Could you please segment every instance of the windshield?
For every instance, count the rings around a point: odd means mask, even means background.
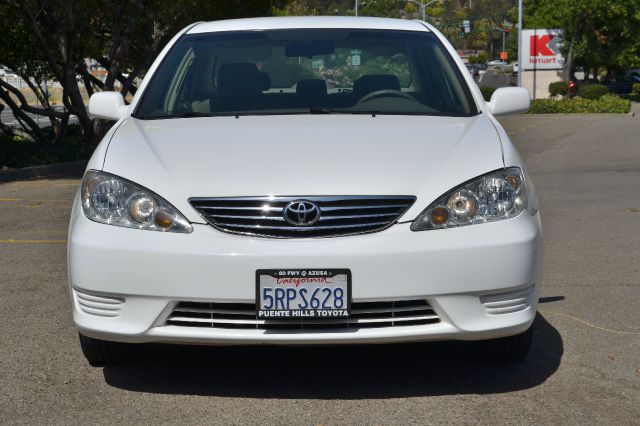
[[[198,34],[183,36],[165,57],[146,89],[134,114],[136,118],[146,119],[197,116],[331,113],[406,114],[469,116],[478,113],[467,86],[450,56],[436,37],[429,32],[374,30],[308,29],[304,30],[276,30]]]

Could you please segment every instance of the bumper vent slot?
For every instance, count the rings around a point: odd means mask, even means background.
[[[522,311],[530,307],[532,303],[532,299],[534,292],[534,286],[528,288],[506,293],[492,294],[479,297],[481,302],[488,314],[496,315],[512,313]]]
[[[376,328],[432,324],[440,321],[438,316],[425,300],[404,300],[400,301],[370,302],[353,302],[351,309],[351,317],[347,319],[270,320],[256,319],[256,308],[254,303],[219,303],[197,302],[182,302],[178,303],[166,321],[166,325],[190,327],[224,328],[229,329],[293,330],[300,329],[315,329]]]
[[[414,203],[416,198],[412,196],[284,196],[269,197],[192,198],[189,200],[193,207],[214,227],[222,231],[240,234],[280,238],[331,237],[367,233],[380,231],[392,225]],[[286,207],[294,201],[312,202],[319,210],[319,218],[308,225],[293,225],[285,219]]]
[[[73,294],[78,307],[83,313],[105,317],[114,317],[118,316],[125,302],[124,298],[100,295],[93,294],[82,292],[76,289],[73,289]]]

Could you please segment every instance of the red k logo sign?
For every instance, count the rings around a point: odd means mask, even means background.
[[[530,38],[530,56],[534,57],[539,56],[555,56],[556,54],[549,48],[549,44],[555,36],[553,35],[544,35],[540,36],[532,35]]]

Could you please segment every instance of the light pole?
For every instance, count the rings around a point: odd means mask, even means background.
[[[430,4],[434,3],[440,0],[432,0],[427,3],[424,3],[424,1],[412,0],[406,0],[406,1],[414,3],[420,6],[422,15],[422,20],[426,22],[426,9]]]
[[[522,74],[523,70],[522,53],[522,41],[523,19],[523,0],[519,0],[518,3],[518,68],[517,83],[518,87],[522,87]]]
[[[359,0],[355,0],[355,15],[357,18],[358,14],[358,10]]]

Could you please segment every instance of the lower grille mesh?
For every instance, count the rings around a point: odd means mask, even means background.
[[[230,329],[260,329],[267,330],[280,329],[284,330],[305,329],[378,328],[400,326],[407,326],[431,324],[439,322],[439,317],[425,300],[404,300],[400,301],[370,302],[353,302],[351,308],[351,317],[347,319],[281,320],[270,320],[256,319],[256,304],[245,303],[179,302],[166,321],[166,325],[189,327],[223,328]]]

